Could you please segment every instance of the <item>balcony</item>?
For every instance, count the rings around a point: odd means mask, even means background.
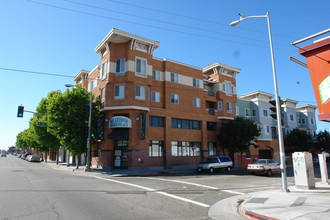
[[[209,115],[214,116],[215,116],[216,109],[214,108],[209,108],[208,111],[209,111]]]
[[[208,90],[208,96],[213,97],[215,96],[215,91],[213,90]]]

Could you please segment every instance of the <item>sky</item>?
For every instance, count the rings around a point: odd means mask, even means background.
[[[246,16],[264,15],[269,11],[271,25],[280,97],[299,101],[298,105],[310,104],[317,106],[308,69],[289,60],[290,56],[296,55],[299,51],[291,43],[329,28],[330,20],[330,0],[272,0],[168,0],[164,1],[150,0],[0,0],[0,71],[2,83],[0,89],[1,104],[0,113],[0,149],[5,149],[16,144],[16,135],[28,127],[32,113],[25,112],[23,118],[17,118],[17,107],[22,104],[29,111],[34,111],[42,98],[46,97],[49,92],[56,90],[65,91],[65,84],[74,84],[73,78],[81,69],[92,70],[99,62],[99,55],[95,53],[94,49],[113,27],[143,37],[160,42],[160,47],[155,50],[154,57],[166,58],[201,68],[217,62],[241,69],[237,77],[237,93],[240,95],[259,90],[268,93],[274,94],[274,88],[266,18],[253,18],[243,21],[235,27],[228,25],[233,21],[239,19],[238,13],[242,13]],[[330,130],[330,123],[317,121],[318,130]],[[305,62],[305,57],[297,56],[300,60]],[[299,46],[313,43],[309,41]]]

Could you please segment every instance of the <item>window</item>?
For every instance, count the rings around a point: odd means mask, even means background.
[[[219,101],[218,104],[218,110],[222,110],[222,101]]]
[[[311,117],[310,122],[311,120],[311,124],[314,124],[314,121]]]
[[[232,82],[225,81],[227,82],[223,83],[223,91],[227,94],[231,95],[234,94],[234,86],[230,83]]]
[[[116,75],[124,75],[125,73],[125,59],[117,59],[116,62]]]
[[[152,95],[151,100],[153,102],[160,102],[160,92],[152,92],[151,95]]]
[[[149,143],[149,157],[163,157],[164,146],[164,142],[162,141],[158,141],[150,140]]]
[[[263,116],[266,117],[268,116],[268,110],[264,109],[263,110]]]
[[[305,119],[302,118],[301,121],[302,124],[305,124]]]
[[[210,131],[216,131],[216,122],[207,122],[207,130]]]
[[[200,122],[195,120],[190,120],[182,119],[172,118],[172,128],[188,129],[199,130],[200,130]]]
[[[105,88],[102,88],[101,91],[100,96],[101,102],[104,102],[105,100]]]
[[[162,117],[154,116],[150,116],[149,119],[149,125],[153,127],[164,127],[164,118]]]
[[[252,116],[256,116],[256,109],[252,109]]]
[[[171,73],[171,82],[179,83],[178,82],[178,74],[174,73]]]
[[[115,86],[115,99],[124,99],[124,91],[125,87],[123,86]]]
[[[193,79],[193,87],[195,87],[199,88],[200,86],[200,81],[198,79],[194,78]]]
[[[102,64],[101,77],[102,80],[106,78],[107,70],[107,62],[105,62]]]
[[[136,75],[146,77],[146,69],[147,61],[145,59],[137,58],[136,59]]]
[[[226,103],[227,105],[227,111],[228,113],[232,113],[232,103]]]
[[[294,116],[292,115],[290,115],[290,121],[294,121]]]
[[[174,104],[179,104],[179,95],[177,94],[171,94],[171,103]]]
[[[245,108],[245,115],[246,117],[250,117],[251,116],[250,113],[250,109],[249,108]]]
[[[265,134],[269,134],[270,132],[270,127],[267,125],[264,126],[265,130]]]
[[[208,152],[209,156],[212,156],[217,155],[216,143],[214,142],[209,142],[208,145]]]
[[[97,86],[98,82],[98,79],[95,79],[89,83],[88,87],[88,91],[90,91]]]
[[[172,141],[172,156],[200,156],[200,151],[201,143],[199,142],[194,142],[176,141]]]
[[[160,80],[160,71],[156,70],[153,70],[153,73],[152,78],[155,80]]]
[[[145,87],[141,86],[136,86],[136,96],[135,98],[139,100],[145,100],[146,94],[146,92]]]
[[[200,98],[193,98],[193,106],[197,108],[200,108]]]

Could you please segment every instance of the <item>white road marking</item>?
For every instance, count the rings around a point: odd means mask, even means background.
[[[150,192],[154,192],[158,194],[162,195],[179,200],[187,202],[193,204],[203,207],[207,208],[211,206],[210,205],[203,203],[202,203],[192,200],[181,197],[175,195],[160,191],[158,191],[155,189],[150,188],[135,184],[119,181],[111,179],[104,178],[96,176],[93,177],[95,178],[111,182],[113,182],[117,183],[134,187],[142,189]]]
[[[169,182],[173,182],[185,184],[201,187],[210,189],[219,190],[221,189],[219,188],[205,185],[189,182],[179,180],[175,180],[165,179],[160,178],[144,177],[140,177],[143,178],[157,180],[167,181]]]
[[[229,190],[220,190],[223,192],[227,192],[228,193],[241,195],[246,194],[241,192]]]

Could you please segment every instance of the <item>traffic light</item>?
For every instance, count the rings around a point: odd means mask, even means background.
[[[276,100],[272,100],[268,102],[272,105],[271,106],[269,109],[274,113],[272,113],[269,115],[276,120],[277,120],[277,115]],[[284,123],[284,110],[281,106],[283,103],[282,99],[281,101],[280,99],[280,105],[281,117],[281,122],[283,126]]]
[[[18,106],[17,118],[18,117],[23,117],[24,110],[24,106]]]
[[[276,106],[276,100],[272,100],[268,102],[272,105],[271,106],[269,109],[274,113],[272,113],[269,115],[276,120],[277,118],[276,109],[277,111]]]
[[[96,116],[96,126],[97,140],[104,140],[104,126],[105,116],[103,115],[100,115]]]

